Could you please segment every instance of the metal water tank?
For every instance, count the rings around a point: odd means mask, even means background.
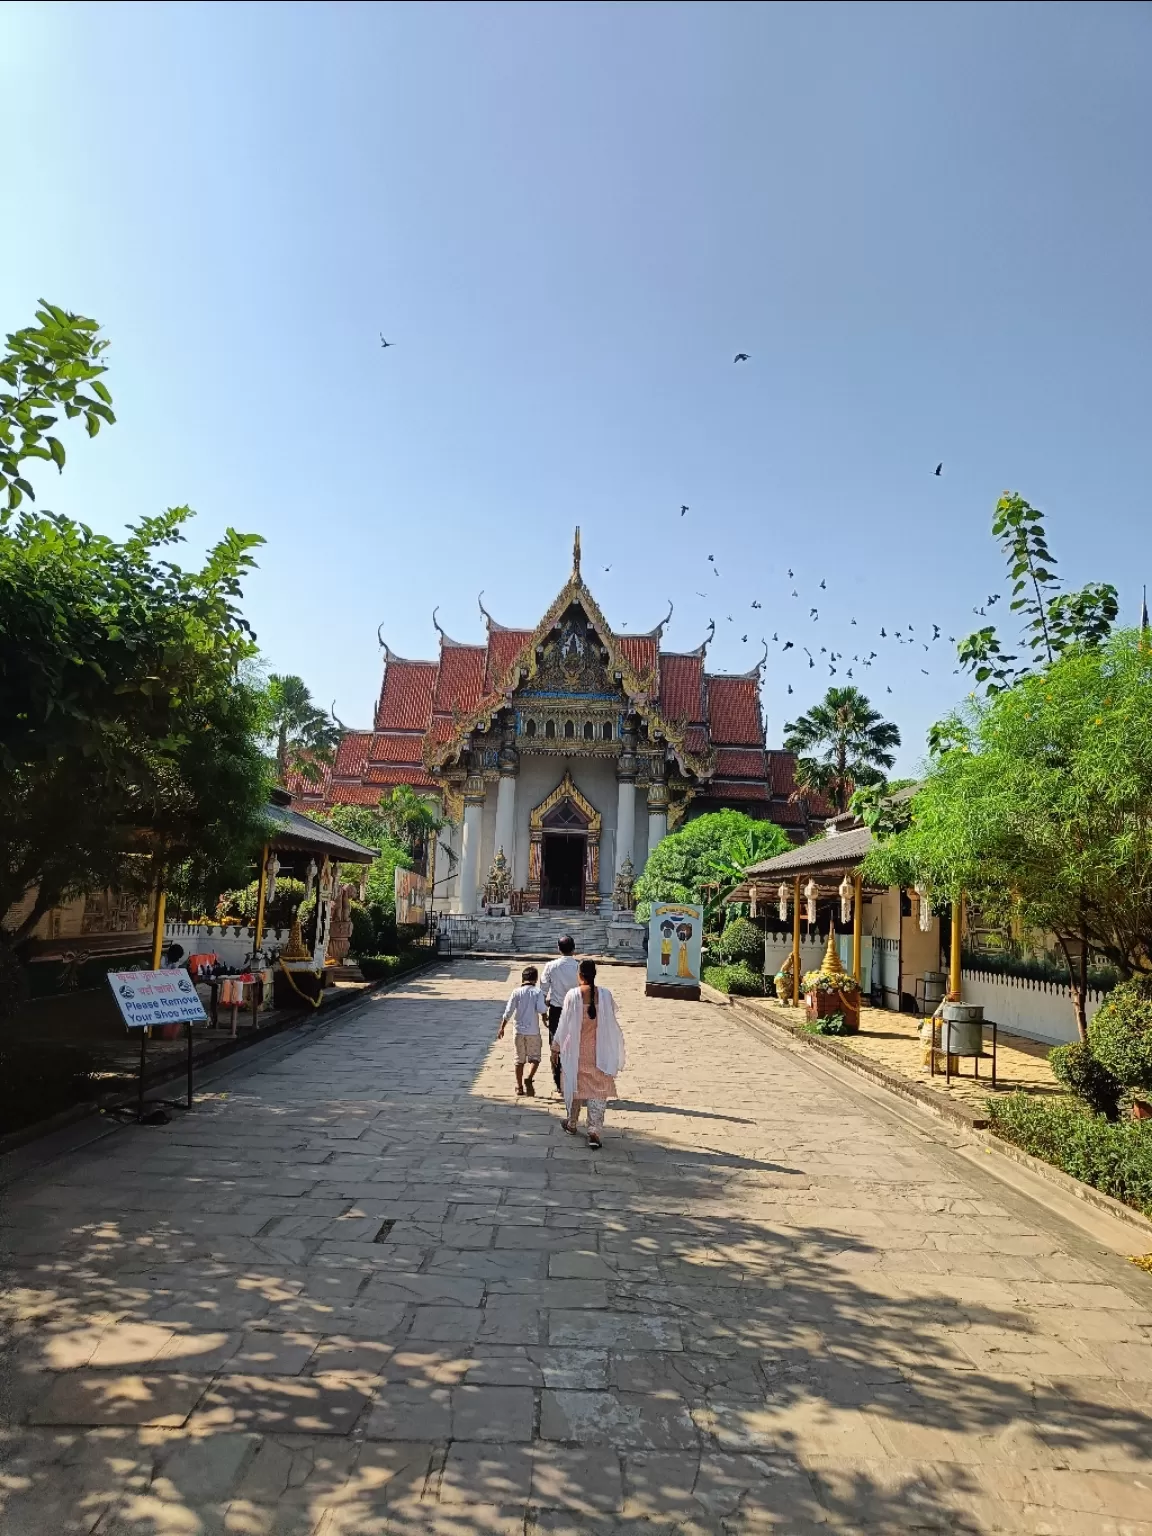
[[[943,973],[935,972],[923,973],[922,982],[923,1005],[924,1013],[932,1014],[946,993],[946,978]]]
[[[953,1056],[964,1057],[975,1057],[983,1054],[983,1006],[963,1003],[944,1003],[940,1033],[941,1038],[940,1049]]]

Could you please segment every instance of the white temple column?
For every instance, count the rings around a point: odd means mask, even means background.
[[[663,762],[653,765],[653,776],[649,785],[647,797],[648,821],[648,858],[667,833],[667,824],[668,792],[664,774]]]
[[[626,857],[631,858],[634,852],[635,826],[636,788],[633,779],[620,778],[618,782],[618,801],[615,850],[614,873],[618,874]]]
[[[509,774],[501,774],[498,784],[493,858],[502,850],[507,860],[509,871],[513,869],[514,849],[516,776]]]
[[[476,911],[479,879],[480,845],[482,827],[483,799],[469,798],[466,793],[464,810],[460,872],[460,911],[464,914],[472,914]]]
[[[667,835],[667,813],[666,809],[653,810],[650,806],[648,817],[648,852],[649,858],[659,842]]]

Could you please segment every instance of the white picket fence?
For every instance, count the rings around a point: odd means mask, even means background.
[[[994,1020],[1001,1029],[1054,1045],[1075,1041],[1078,1037],[1070,987],[1062,984],[964,969],[963,974],[963,997],[965,1002],[983,1006],[986,1019]],[[1089,1021],[1108,994],[1089,990],[1086,1011]]]

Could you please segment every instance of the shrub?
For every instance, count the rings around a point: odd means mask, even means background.
[[[1152,1090],[1152,979],[1136,978],[1116,987],[1089,1024],[1089,1041],[1093,1055],[1120,1082],[1136,1089]]]
[[[419,951],[408,951],[398,954],[360,956],[358,963],[362,974],[367,981],[378,981],[390,979],[403,974],[424,962],[428,957],[426,953]]]
[[[289,926],[304,897],[305,886],[302,881],[293,877],[281,877],[277,882],[273,899],[265,903],[265,928],[283,928]],[[229,919],[250,925],[255,923],[257,910],[259,885],[255,879],[247,886],[237,890],[225,892],[218,900],[215,920],[220,921]]]
[[[759,996],[764,994],[764,976],[744,962],[734,964],[710,966],[703,968],[702,978],[707,984],[728,995]]]
[[[371,915],[367,909],[359,903],[353,902],[350,909],[351,924],[350,955],[357,956],[371,954],[377,950],[375,928]]]
[[[1049,1053],[1048,1060],[1057,1079],[1074,1093],[1095,1112],[1113,1121],[1117,1119],[1119,1102],[1123,1087],[1119,1080],[1099,1062],[1086,1042],[1078,1041],[1070,1044],[1056,1047]]]
[[[836,1012],[806,1023],[802,1026],[808,1033],[825,1036],[845,1036],[852,1032],[842,1013]]]
[[[378,954],[395,954],[398,948],[397,928],[394,911],[381,902],[370,900],[367,904],[367,910],[373,924],[374,938],[374,951]]]
[[[1046,1102],[1019,1092],[989,1101],[988,1108],[992,1128],[996,1135],[1049,1162],[1074,1177],[1152,1217],[1152,1122],[1129,1120],[1113,1123],[1073,1102]]]
[[[732,963],[741,961],[755,963],[762,961],[764,950],[764,939],[760,929],[749,918],[737,917],[729,922],[714,947],[723,960]]]

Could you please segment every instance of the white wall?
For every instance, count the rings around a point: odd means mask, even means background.
[[[241,967],[252,953],[254,938],[254,928],[248,926],[226,925],[196,925],[174,922],[165,924],[164,934],[165,944],[176,943],[182,947],[183,954],[177,964],[183,964],[191,954],[215,953],[225,965]],[[266,928],[263,938],[264,947],[285,947],[290,936],[290,929]]]
[[[780,969],[792,949],[791,935],[770,933],[765,936],[765,956],[764,967],[765,973],[774,976]],[[826,948],[826,936],[808,939],[806,926],[801,927],[801,973],[818,968],[823,959]]]
[[[528,881],[530,813],[561,783],[566,770],[570,770],[574,783],[602,817],[602,831],[600,845],[600,890],[610,894],[613,887],[617,794],[614,759],[530,755],[522,750],[520,772],[517,782],[515,816],[515,851],[513,863],[513,884],[516,889],[526,888]],[[496,785],[492,785],[485,805],[484,864],[485,877],[493,854],[491,845],[494,834]],[[647,821],[646,810],[643,817],[643,845],[646,849]],[[639,813],[637,823],[637,844],[640,840]]]
[[[1055,1045],[1076,1041],[1078,1037],[1070,989],[1057,984],[965,970],[962,977],[963,1001],[983,1006],[986,1019],[996,1022],[1001,1029]],[[1089,991],[1086,1011],[1089,1021],[1099,1008],[1106,994]]]

